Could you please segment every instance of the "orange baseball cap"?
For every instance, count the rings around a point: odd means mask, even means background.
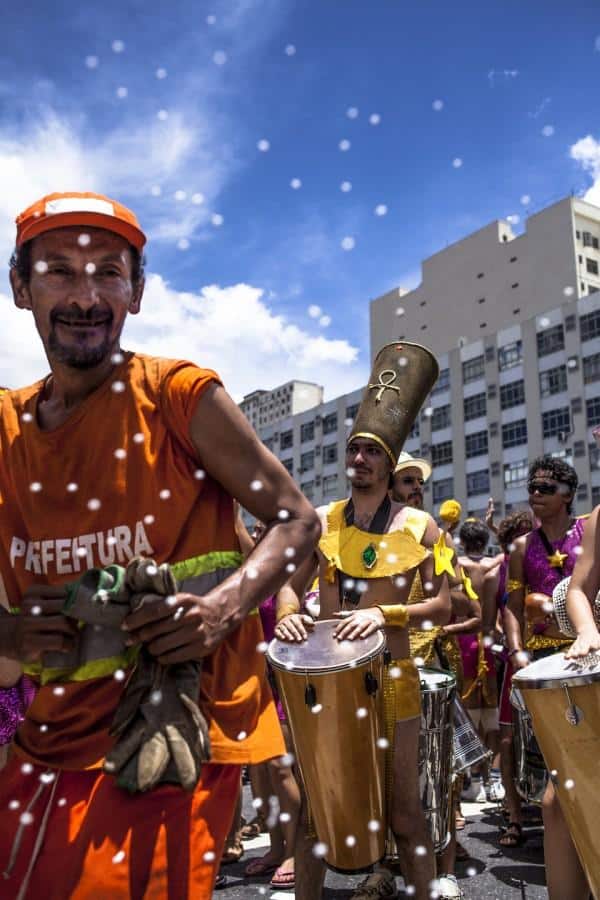
[[[141,252],[146,242],[146,238],[134,213],[123,205],[103,195],[87,192],[64,192],[50,194],[41,198],[17,216],[16,220],[17,230],[16,244],[17,248],[38,235],[50,230],[71,226],[85,226],[101,228],[119,234]]]

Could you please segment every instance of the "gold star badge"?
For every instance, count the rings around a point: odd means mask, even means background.
[[[552,567],[557,568],[562,568],[563,565],[569,554],[561,553],[557,548],[553,554],[547,557],[549,563]]]

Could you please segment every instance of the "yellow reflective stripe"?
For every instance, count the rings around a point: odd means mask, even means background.
[[[170,567],[177,580],[182,581],[188,578],[207,573],[223,568],[237,568],[243,563],[243,555],[238,551],[215,551],[209,553],[171,564]]]
[[[139,645],[127,649],[123,654],[108,658],[95,660],[88,662],[74,670],[70,668],[45,668],[39,663],[32,663],[24,664],[23,669],[25,673],[39,679],[41,686],[53,682],[81,682],[113,675],[117,670],[129,668],[136,661],[139,650]]]

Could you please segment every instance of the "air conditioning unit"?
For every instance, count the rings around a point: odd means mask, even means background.
[[[316,475],[314,479],[315,485],[318,486],[321,484],[321,477],[320,475]]]
[[[491,465],[490,469],[492,477],[496,477],[500,475],[501,470],[501,466],[500,462],[496,461],[495,461],[491,463]]]
[[[423,455],[427,455],[428,454],[430,449],[429,444],[425,443],[423,443],[423,444],[420,451]]]
[[[574,457],[582,457],[586,455],[585,441],[574,441]]]
[[[570,332],[575,330],[577,321],[575,315],[567,315],[564,320],[564,327],[566,332]]]
[[[279,434],[280,433],[276,432],[272,435],[272,439],[275,441],[279,441]]]
[[[497,385],[495,384],[489,384],[487,390],[487,395],[488,399],[494,399],[497,395]]]
[[[489,436],[494,437],[498,435],[498,429],[499,427],[497,422],[492,422],[489,426]]]
[[[322,417],[320,415],[316,415],[318,416],[315,416],[315,425],[317,426],[321,425],[322,421]]]
[[[315,456],[320,456],[321,454],[321,448],[320,446],[316,446],[314,449]]]
[[[571,410],[573,414],[577,413],[581,413],[582,409],[582,397],[575,397],[571,399]]]
[[[586,483],[579,485],[577,492],[577,500],[586,500],[588,496],[588,487]]]
[[[576,356],[570,356],[567,361],[567,367],[569,371],[578,371],[580,363],[579,362],[579,358]]]
[[[485,348],[485,358],[486,362],[493,362],[496,357],[496,346],[489,346]]]

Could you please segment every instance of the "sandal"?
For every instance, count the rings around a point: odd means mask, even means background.
[[[276,871],[278,867],[278,864],[269,861],[262,857],[251,860],[244,870],[244,876],[248,877],[266,875],[270,875]]]
[[[523,833],[523,829],[521,824],[517,822],[509,822],[506,827],[502,829],[501,835],[499,839],[499,845],[502,847],[511,849],[523,846],[527,840],[527,836]]]
[[[286,872],[279,868],[278,867],[270,883],[271,887],[291,890],[295,888],[295,872]]]
[[[241,859],[245,851],[237,834],[235,840],[235,841],[228,846],[225,847],[221,860],[221,864],[224,865],[235,863]]]
[[[266,823],[263,819],[256,817],[253,821],[244,825],[241,830],[241,840],[244,841],[253,839],[268,831]]]

